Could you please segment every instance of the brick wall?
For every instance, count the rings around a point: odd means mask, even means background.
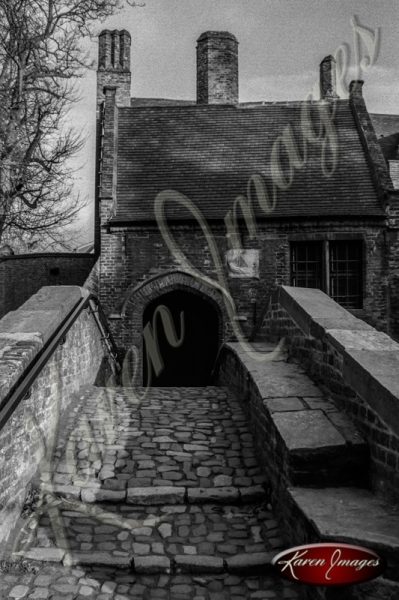
[[[67,409],[72,395],[81,385],[93,383],[104,355],[100,333],[91,314],[84,309],[67,334],[64,343],[58,347],[31,387],[29,395],[22,400],[0,432],[0,543],[4,543],[16,522],[24,501],[27,486],[34,475],[40,461],[47,453],[51,456],[52,444],[62,413]],[[0,401],[4,399],[58,327],[86,292],[77,287],[48,287],[42,289],[19,309],[0,320]]]
[[[399,420],[397,375],[399,364],[399,345],[388,336],[350,314],[320,291],[302,288],[282,287],[274,293],[264,323],[262,334],[272,344],[256,346],[258,351],[276,349],[274,363],[278,372],[278,363],[282,360],[291,373],[303,367],[325,396],[329,417],[338,407],[337,418],[332,421],[341,427],[344,423],[347,433],[354,425],[366,442],[365,466],[369,471],[367,480],[358,481],[359,469],[348,466],[356,451],[352,441],[344,455],[347,465],[342,465],[342,472],[348,474],[350,481],[338,483],[329,477],[324,484],[319,480],[322,474],[313,461],[312,450],[300,468],[307,467],[313,478],[306,483],[296,482],[293,476],[291,458],[282,441],[283,432],[274,421],[276,414],[270,408],[270,386],[277,385],[272,376],[275,367],[268,369],[238,344],[225,344],[219,358],[219,382],[232,388],[241,400],[249,418],[258,454],[269,482],[272,503],[292,546],[321,541],[319,527],[317,495],[306,513],[295,501],[295,490],[319,488],[323,499],[330,493],[330,489],[357,489],[366,494],[371,494],[362,488],[369,483],[377,497],[377,504],[386,505],[387,500],[392,501],[395,507],[399,498]],[[348,600],[393,600],[398,594],[396,577],[397,569],[396,547],[388,542],[377,546],[382,555],[387,551],[388,570],[384,576],[370,582],[341,589],[307,586],[301,586],[299,592],[304,600],[337,600],[344,594]],[[293,397],[289,391],[282,389],[287,411],[304,410],[298,408],[298,398]],[[337,540],[347,542],[357,536],[352,532],[347,532],[337,523]],[[371,505],[366,519],[373,520],[373,510]],[[362,531],[359,527],[357,543],[362,544]],[[365,534],[370,544],[371,537],[366,526]],[[326,523],[322,535],[330,529]],[[330,517],[334,520],[334,508]],[[389,510],[385,522],[389,522]],[[315,519],[311,518],[314,507]]]
[[[280,288],[275,294],[263,326],[263,332],[271,341],[285,338],[289,353],[304,366],[314,381],[332,397],[339,407],[348,414],[369,445],[371,462],[371,484],[376,491],[397,501],[399,497],[399,422],[397,374],[399,365],[399,345],[384,333],[376,331],[364,322],[352,316],[320,291],[301,288]]]
[[[229,290],[236,304],[239,325],[244,335],[250,336],[257,318],[272,292],[278,285],[290,283],[290,241],[299,239],[333,239],[335,234],[345,238],[360,237],[364,240],[366,264],[364,283],[364,310],[362,314],[375,326],[384,330],[387,326],[387,291],[385,239],[382,227],[366,222],[356,224],[331,222],[324,223],[309,222],[300,224],[259,224],[257,238],[251,241],[246,234],[242,236],[244,248],[259,250],[259,278],[237,279],[229,277],[224,266],[225,255],[228,245],[225,226],[212,225],[212,233],[218,248]],[[100,264],[100,297],[107,314],[120,316],[121,308],[132,288],[157,274],[167,273],[178,268],[178,264],[167,247],[155,224],[151,226],[120,229],[109,233],[103,231]],[[217,281],[217,270],[203,234],[195,225],[182,225],[171,228],[177,244],[189,262],[203,275]],[[126,348],[132,342],[132,331],[141,326],[140,319],[134,323],[128,313],[112,323],[113,332],[120,346]],[[101,203],[104,223],[111,201],[105,198]],[[227,322],[225,329],[227,339],[232,339],[231,328]]]
[[[17,255],[0,258],[0,318],[9,311],[17,308],[33,294],[37,292],[41,287],[51,285],[83,285],[95,261],[95,256],[91,254],[59,253],[45,254]]]

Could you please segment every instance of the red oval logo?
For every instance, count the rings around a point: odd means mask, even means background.
[[[311,585],[334,586],[355,584],[367,581],[380,575],[385,570],[385,561],[373,551],[362,547],[338,543],[317,543],[291,548],[280,553],[274,557],[272,563],[282,576],[292,581]]]

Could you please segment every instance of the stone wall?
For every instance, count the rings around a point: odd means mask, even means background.
[[[44,254],[35,254],[0,257],[0,317],[4,316],[8,311],[17,309],[24,302],[44,286],[65,285],[83,285],[95,262],[95,256],[91,254],[59,253],[48,253]]]
[[[399,367],[399,345],[383,332],[378,332],[365,322],[353,316],[320,291],[301,288],[281,287],[275,294],[264,322],[262,333],[270,340],[275,341],[284,338],[290,355],[301,363],[315,382],[329,393],[337,405],[348,415],[366,440],[370,449],[371,467],[371,483],[375,491],[395,500],[399,499],[399,388],[397,375]]]
[[[304,239],[315,240],[333,239],[337,236],[348,239],[363,239],[365,258],[364,289],[364,314],[374,326],[383,330],[387,328],[388,320],[385,244],[383,228],[369,222],[356,224],[331,222],[320,223],[314,222],[296,224],[265,222],[259,223],[256,239],[251,239],[243,232],[241,237],[243,248],[259,250],[259,278],[233,278],[228,275],[225,265],[225,254],[229,247],[225,225],[213,225],[210,229],[216,244],[229,291],[236,303],[237,323],[246,337],[250,335],[258,317],[276,286],[290,283],[290,242]],[[102,233],[100,267],[100,298],[107,315],[119,315],[119,319],[110,324],[120,347],[127,347],[131,342],[133,329],[136,325],[129,314],[121,315],[121,308],[130,290],[154,276],[181,268],[167,247],[159,230],[155,225],[132,229],[121,229]],[[218,282],[217,269],[203,233],[194,225],[182,224],[171,229],[177,245],[188,261],[200,274]],[[105,198],[101,202],[104,223],[111,203]],[[227,323],[226,339],[231,339],[231,329]]]
[[[398,596],[397,556],[397,504],[399,497],[399,388],[398,384],[399,346],[393,339],[352,315],[319,290],[281,286],[273,295],[263,326],[261,339],[248,348],[236,343],[226,344],[220,353],[218,375],[220,383],[231,388],[241,400],[250,420],[258,455],[269,483],[272,503],[292,546],[321,542],[345,542],[375,549],[387,562],[387,569],[381,577],[371,582],[337,589],[301,585],[302,600],[337,600],[343,595],[349,600],[392,600]],[[331,422],[345,439],[346,447],[341,456],[331,434]]]
[[[52,448],[60,417],[67,408],[72,395],[80,386],[94,382],[104,355],[100,333],[90,312],[84,308],[66,335],[65,339],[48,361],[31,387],[28,394],[20,403],[0,431],[0,543],[4,543],[16,522],[25,498],[26,489],[40,462],[46,455],[51,456]],[[87,292],[77,287],[44,287],[15,312],[8,313],[0,322],[0,400],[2,405],[61,324]]]

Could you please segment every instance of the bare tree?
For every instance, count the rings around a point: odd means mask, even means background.
[[[71,104],[76,101],[76,82],[88,65],[88,58],[81,51],[81,41],[84,35],[89,35],[95,22],[106,18],[122,7],[122,0],[0,0],[0,244],[12,239],[29,240],[36,245],[38,239],[45,239],[47,244],[60,241],[65,227],[73,222],[83,203],[72,192],[72,175],[67,162],[81,148],[81,140],[67,124],[66,117]]]

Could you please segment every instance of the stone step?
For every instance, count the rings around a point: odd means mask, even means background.
[[[287,513],[296,525],[295,529],[307,530],[303,536],[314,541],[338,541],[362,546],[373,549],[387,560],[387,569],[383,577],[399,583],[399,511],[397,506],[391,506],[382,498],[376,496],[366,489],[352,488],[327,488],[319,489],[297,488],[290,488],[288,492],[289,496],[289,504],[287,508]],[[298,544],[302,540],[298,538]]]
[[[224,559],[218,556],[210,555],[176,555],[172,558],[164,556],[150,554],[141,556],[130,553],[126,553],[116,556],[106,552],[67,552],[63,550],[33,548],[17,557],[23,559],[26,567],[30,564],[33,568],[37,563],[50,563],[54,564],[61,563],[66,567],[111,567],[139,574],[145,574],[149,575],[178,573],[203,574],[218,574],[225,573],[245,575],[256,574],[272,574],[274,570],[272,560],[276,553],[269,552],[245,553],[230,556]]]
[[[157,566],[175,564],[180,568],[193,568],[183,557],[211,556],[218,560],[219,569],[225,570],[224,560],[229,570],[240,567],[240,559],[231,562],[232,557],[247,555],[249,561],[247,567],[252,566],[264,556],[281,548],[284,542],[278,532],[278,526],[266,504],[249,504],[242,506],[213,504],[197,505],[135,506],[108,504],[91,506],[76,502],[53,501],[49,504],[39,507],[24,524],[14,545],[12,556],[47,562],[63,562],[74,564],[106,564],[128,568],[135,561],[136,566],[144,556],[148,562],[152,559]],[[207,569],[207,560],[201,560],[197,567]]]
[[[369,452],[367,444],[346,415],[340,411],[306,374],[301,366],[283,361],[284,352],[271,353],[271,360],[260,363],[249,353],[243,351],[236,342],[229,344],[232,363],[229,369],[237,371],[237,380],[231,384],[237,387],[237,393],[243,393],[240,382],[245,381],[247,373],[251,373],[252,388],[250,396],[250,410],[252,417],[252,427],[263,462],[268,461],[268,468],[272,474],[272,478],[290,485],[307,486],[328,486],[353,485],[366,486],[368,482],[369,464]],[[225,377],[222,373],[221,380]]]
[[[265,489],[261,486],[241,487],[225,487],[203,488],[196,487],[190,488],[173,486],[133,487],[118,491],[105,489],[100,486],[94,487],[64,486],[49,484],[41,484],[41,491],[45,494],[49,493],[69,499],[80,500],[88,504],[112,502],[116,504],[123,503],[139,506],[173,504],[203,504],[210,503],[229,504],[233,503],[242,504],[265,500],[267,498]]]
[[[141,600],[146,599],[171,600],[190,600],[202,598],[206,600],[230,599],[239,600],[295,600],[299,598],[298,587],[271,574],[264,575],[222,574],[200,574],[182,573],[153,575],[133,573],[110,566],[103,566],[68,569],[61,565],[45,565],[36,573],[26,573],[22,576],[12,572],[5,574],[0,573],[1,597],[5,599],[30,598],[42,599],[101,598],[101,600]]]

